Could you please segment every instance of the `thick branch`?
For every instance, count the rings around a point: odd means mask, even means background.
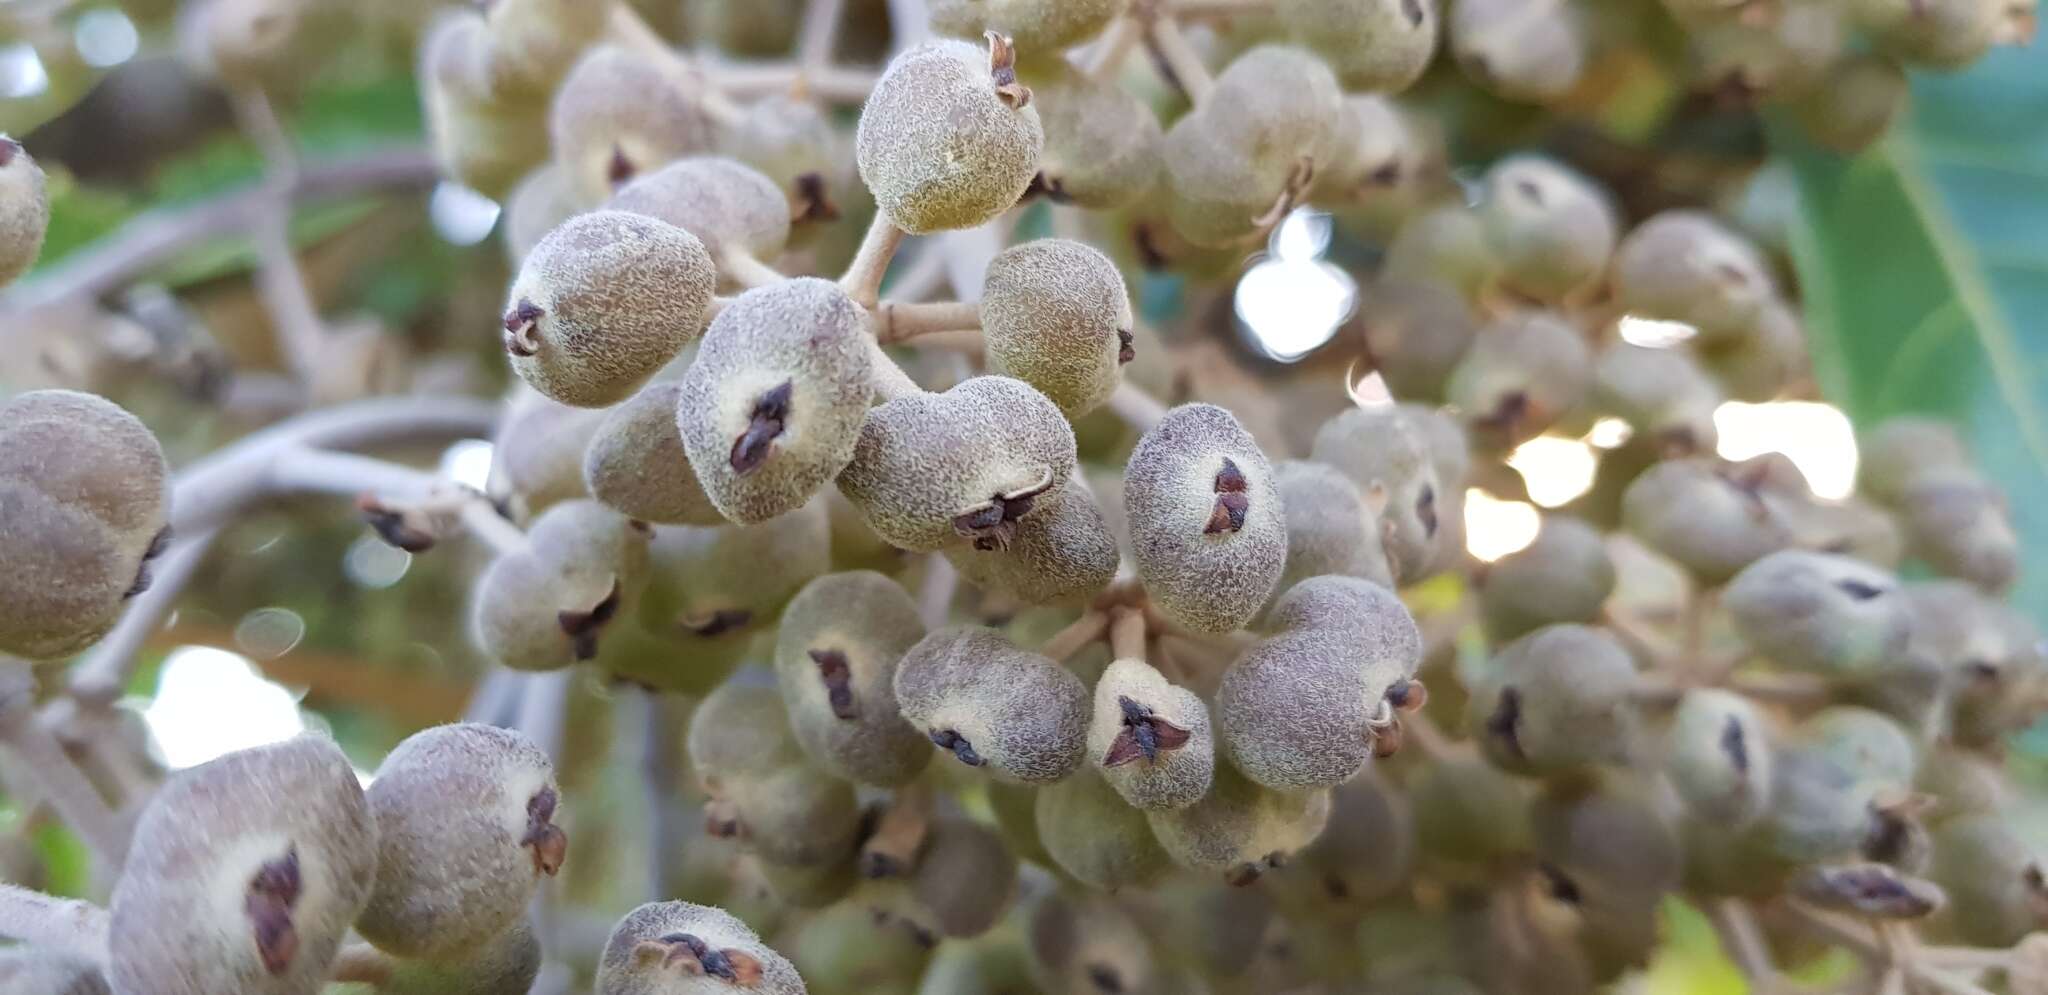
[[[0,935],[36,948],[67,954],[99,964],[106,962],[108,917],[105,910],[82,900],[60,898],[0,882]]]
[[[1074,621],[1045,641],[1039,648],[1039,653],[1055,661],[1063,662],[1089,645],[1102,638],[1109,627],[1110,617],[1103,611],[1090,609]]]
[[[1214,85],[1213,78],[1175,19],[1171,17],[1161,17],[1150,23],[1148,32],[1150,40],[1176,81],[1192,102],[1199,106]]]
[[[1109,628],[1109,636],[1113,658],[1144,660],[1147,627],[1144,612],[1135,608],[1120,608],[1115,610]]]
[[[101,297],[136,279],[142,273],[169,263],[200,241],[250,229],[271,201],[273,191],[258,185],[194,205],[153,211],[131,220],[90,249],[73,256],[47,273],[0,296],[0,311],[17,314],[76,299]],[[415,148],[381,150],[360,157],[306,167],[293,181],[289,193],[298,202],[316,201],[379,189],[407,190],[431,187],[438,179],[438,171],[426,150]]]
[[[719,267],[730,279],[746,288],[754,288],[778,283],[785,279],[784,274],[773,267],[742,251],[735,249],[728,249],[719,256]]]
[[[263,188],[266,193],[253,234],[258,255],[256,286],[289,367],[303,382],[315,377],[326,332],[316,304],[291,244],[292,192],[299,174],[298,159],[270,101],[259,88],[234,93],[232,103],[240,127],[262,153],[267,170]]]
[[[14,753],[26,773],[41,791],[44,799],[107,867],[118,868],[123,864],[127,845],[127,832],[99,792],[72,761],[51,732],[37,718],[30,689],[32,677],[22,673],[20,685],[0,705],[0,744]]]
[[[279,492],[272,469],[279,455],[297,447],[351,449],[409,441],[438,442],[469,437],[488,437],[500,410],[494,402],[466,398],[395,397],[366,400],[310,412],[249,435],[193,464],[177,476],[172,504],[173,533],[192,534],[221,524],[251,504]]]

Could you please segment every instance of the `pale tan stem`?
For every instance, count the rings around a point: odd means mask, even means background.
[[[236,91],[231,102],[240,128],[262,152],[266,170],[264,186],[268,195],[253,236],[258,255],[256,278],[258,292],[288,365],[301,381],[310,381],[317,371],[325,336],[325,326],[289,239],[293,190],[298,184],[299,169],[295,152],[267,96],[258,87]]]
[[[778,270],[742,251],[730,248],[720,253],[718,268],[735,282],[749,289],[781,282],[786,277]]]
[[[896,790],[888,806],[880,816],[874,832],[862,846],[860,857],[860,872],[867,878],[902,877],[914,869],[928,829],[935,800],[935,792],[929,776],[923,776]]]
[[[1161,17],[1152,21],[1148,28],[1148,34],[1158,53],[1191,101],[1199,106],[1214,86],[1213,78],[1176,20],[1171,17]]]
[[[978,332],[982,329],[978,305],[966,302],[917,302],[881,301],[871,312],[875,335],[878,341],[886,344],[901,342],[929,334],[956,332]]]
[[[914,381],[893,358],[889,356],[879,343],[870,339],[869,346],[872,356],[871,373],[877,402],[882,403],[902,397],[913,396],[923,392],[923,388]]]
[[[1111,623],[1108,614],[1099,610],[1090,609],[1044,642],[1037,650],[1040,654],[1055,661],[1063,662],[1094,642],[1103,638]]]
[[[952,604],[959,586],[959,572],[943,553],[931,553],[927,559],[926,572],[922,580],[918,594],[919,615],[927,629],[937,629],[945,626],[950,618]]]
[[[107,868],[120,868],[125,858],[129,833],[125,824],[37,716],[33,700],[31,677],[24,674],[17,683],[13,674],[7,680],[17,685],[0,705],[0,745],[14,754],[21,768],[41,792],[44,800]],[[24,666],[16,662],[0,660],[6,666]]]
[[[799,36],[798,53],[798,67],[805,77],[823,72],[829,65],[837,39],[844,10],[844,0],[808,0]]]
[[[1138,608],[1124,607],[1113,610],[1109,630],[1109,635],[1113,658],[1144,660],[1147,626],[1144,612]]]
[[[1709,917],[1719,936],[1725,953],[1736,964],[1750,984],[1753,995],[1773,995],[1778,986],[1779,975],[1772,961],[1768,945],[1752,910],[1740,899],[1725,898],[1715,901],[1708,908]]]
[[[1168,409],[1164,404],[1136,385],[1127,381],[1119,384],[1107,402],[1108,408],[1128,423],[1142,431],[1147,431],[1163,419]]]
[[[881,284],[892,260],[906,233],[892,222],[886,212],[878,209],[860,246],[840,281],[843,290],[858,304],[865,308],[873,308],[878,303]]]
[[[1087,54],[1083,74],[1093,81],[1102,82],[1115,78],[1130,53],[1145,34],[1145,26],[1141,20],[1126,14],[1113,22]]]

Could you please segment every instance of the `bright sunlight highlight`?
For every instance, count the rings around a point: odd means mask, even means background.
[[[1592,447],[1585,441],[1546,435],[1531,439],[1515,449],[1506,462],[1523,477],[1530,498],[1539,506],[1553,508],[1567,504],[1591,488],[1598,462]]]
[[[244,656],[214,647],[186,646],[173,650],[164,663],[155,696],[142,714],[167,766],[175,770],[199,765],[233,751],[285,740],[302,732],[306,727],[293,694],[262,676]]]
[[[1624,316],[1619,320],[1618,329],[1620,337],[1628,343],[1643,347],[1656,348],[1667,348],[1676,346],[1697,336],[1697,329],[1692,325],[1682,322]]]
[[[1472,488],[1466,491],[1465,515],[1468,552],[1481,561],[1492,562],[1527,547],[1536,539],[1541,523],[1541,516],[1535,507],[1525,502],[1498,499],[1480,489]]]
[[[1815,495],[1828,499],[1843,499],[1853,492],[1858,460],[1854,430],[1848,418],[1834,406],[1815,402],[1770,402],[1759,404],[1728,402],[1716,409],[1714,419],[1719,438],[1719,455],[1730,460],[1748,459],[1768,452],[1780,452],[1789,458],[1806,477]]]
[[[489,482],[493,458],[493,444],[482,440],[471,439],[456,442],[443,452],[439,468],[441,474],[456,483],[480,491],[484,490]]]
[[[1320,259],[1330,240],[1330,217],[1319,212],[1299,208],[1284,219],[1271,239],[1271,254],[1250,268],[1239,281],[1234,296],[1235,311],[1256,345],[1272,359],[1282,362],[1295,362],[1332,339],[1357,305],[1356,283],[1343,269]]]

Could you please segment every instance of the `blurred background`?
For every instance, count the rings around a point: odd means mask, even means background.
[[[227,95],[194,61],[187,12],[174,0],[0,0],[0,131],[20,138],[50,175],[53,222],[36,272],[0,297],[0,393],[58,384],[112,395],[154,427],[178,467],[255,427],[306,405],[393,392],[497,396],[508,381],[495,326],[509,272],[496,200],[439,178],[428,152],[414,66],[419,35],[438,5],[424,0],[358,0],[329,12],[341,29],[302,32],[297,71],[269,88],[303,180],[321,194],[299,198],[286,230],[330,336],[310,385],[287,376],[257,278],[257,251],[241,222],[265,177],[265,150],[239,127]],[[2029,48],[1999,50],[1960,74],[1913,74],[1909,106],[1884,139],[1854,157],[1821,150],[1783,115],[1722,91],[1703,90],[1653,3],[1589,0],[1597,18],[1631,19],[1643,46],[1606,54],[1564,104],[1538,110],[1490,97],[1441,61],[1401,103],[1437,119],[1449,143],[1451,177],[1468,183],[1505,151],[1542,148],[1579,166],[1614,191],[1631,219],[1682,203],[1718,205],[1766,248],[1802,301],[1811,369],[1772,400],[1727,402],[1714,414],[1722,457],[1787,453],[1823,498],[1847,495],[1856,476],[1855,424],[1906,410],[1946,415],[1963,425],[1979,461],[2006,490],[2029,554],[2018,602],[2048,624],[2048,61]],[[151,639],[127,700],[164,766],[182,768],[313,725],[329,729],[365,770],[411,730],[459,716],[483,664],[463,633],[468,550],[415,557],[385,544],[328,500],[274,506],[222,534],[171,622]],[[1017,218],[1019,235],[1062,233],[1102,246],[1124,264],[1143,317],[1174,358],[1146,384],[1164,397],[1210,399],[1234,408],[1271,451],[1303,452],[1313,428],[1357,394],[1385,390],[1360,370],[1385,217],[1296,209],[1243,265],[1208,274],[1151,270],[1147,232],[1124,216],[1083,216],[1040,201]],[[1480,481],[1465,501],[1468,550],[1488,562],[1531,543],[1542,510],[1602,500],[1602,459],[1627,441],[1627,426],[1605,420],[1523,442],[1507,461],[1514,474]],[[650,26],[675,40],[768,59],[794,45],[801,0],[724,3],[632,0]],[[0,877],[67,894],[88,891],[83,850],[54,824],[0,804]],[[1669,948],[1641,981],[1645,992],[1741,991],[1703,919],[1674,903]],[[842,214],[801,251],[818,271],[836,271],[856,245],[872,209],[856,182],[843,185]],[[848,0],[837,62],[877,65],[890,46],[882,0]],[[491,470],[491,442],[474,438],[419,457],[480,488]],[[1677,588],[1644,558],[1622,561],[1623,587],[1652,606]],[[2035,729],[2009,759],[2024,783],[2048,789],[2048,734]],[[1690,328],[1639,320],[1622,326],[1625,340],[1651,346],[1682,343]],[[1163,107],[1183,99],[1134,58],[1126,83]],[[2023,811],[2031,838],[2048,841],[2048,790]],[[592,709],[609,708],[607,688],[578,689]]]

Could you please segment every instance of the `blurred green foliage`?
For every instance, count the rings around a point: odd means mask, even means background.
[[[2034,565],[2048,555],[2048,395],[2048,205],[2048,62],[2036,52],[2017,48],[1994,52],[1963,74],[1913,76],[1911,114],[1882,143],[1858,157],[1842,158],[1805,146],[1788,127],[1772,133],[1779,152],[1794,168],[1801,194],[1801,217],[1791,236],[1816,371],[1826,396],[1844,407],[1860,427],[1901,412],[1928,412],[1960,423],[1979,461],[2010,496],[2012,517]],[[2026,569],[2015,601],[2037,618],[2048,618],[2048,576]]]

